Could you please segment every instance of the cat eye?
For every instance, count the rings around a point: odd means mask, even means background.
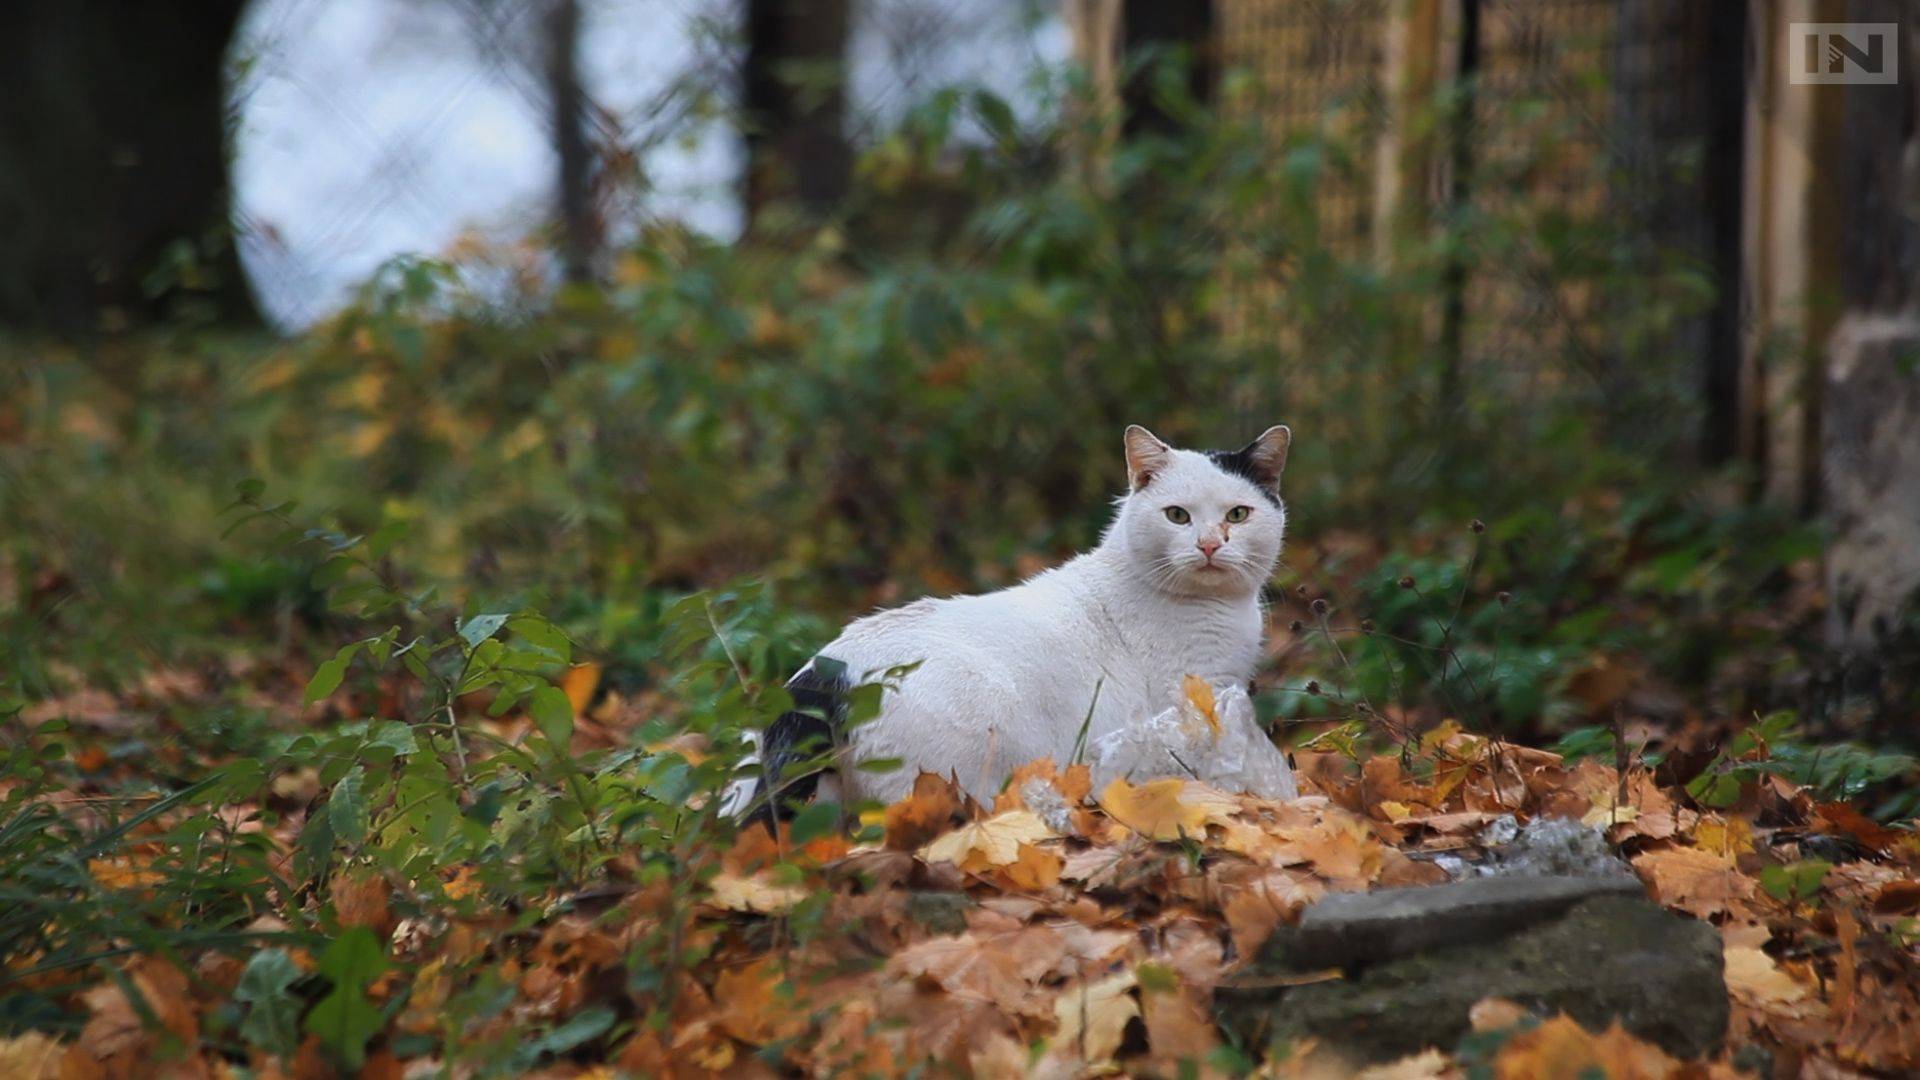
[[[1230,509],[1225,516],[1225,520],[1229,523],[1238,523],[1246,521],[1251,513],[1251,508],[1241,504]]]
[[[1178,506],[1168,506],[1164,512],[1169,521],[1178,525],[1188,524],[1191,520],[1190,514],[1185,508]]]

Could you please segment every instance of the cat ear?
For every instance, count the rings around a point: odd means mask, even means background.
[[[1286,462],[1291,441],[1291,431],[1286,425],[1275,425],[1267,430],[1236,454],[1250,464],[1257,480],[1266,489],[1277,492]]]
[[[1142,490],[1170,459],[1171,447],[1159,439],[1143,426],[1136,424],[1126,428],[1123,438],[1130,488],[1135,491]]]

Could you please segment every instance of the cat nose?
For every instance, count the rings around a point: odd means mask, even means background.
[[[1222,545],[1222,541],[1217,537],[1208,535],[1196,540],[1196,546],[1209,561]]]

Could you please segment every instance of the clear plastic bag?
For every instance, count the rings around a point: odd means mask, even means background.
[[[1274,799],[1294,799],[1298,794],[1292,770],[1285,756],[1257,723],[1252,702],[1243,686],[1213,686],[1213,713],[1219,728],[1187,694],[1177,705],[1141,722],[1104,735],[1093,743],[1090,755],[1097,788],[1118,777],[1136,781],[1170,776],[1198,780],[1219,788]]]

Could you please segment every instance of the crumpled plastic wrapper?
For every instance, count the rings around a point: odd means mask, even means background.
[[[1243,792],[1268,799],[1293,799],[1299,796],[1293,772],[1284,754],[1257,723],[1251,699],[1243,686],[1212,686],[1212,717],[1207,715],[1192,693],[1184,694],[1178,705],[1143,721],[1105,735],[1094,742],[1089,752],[1097,789],[1119,777],[1133,782],[1166,777],[1194,779],[1224,790]]]

